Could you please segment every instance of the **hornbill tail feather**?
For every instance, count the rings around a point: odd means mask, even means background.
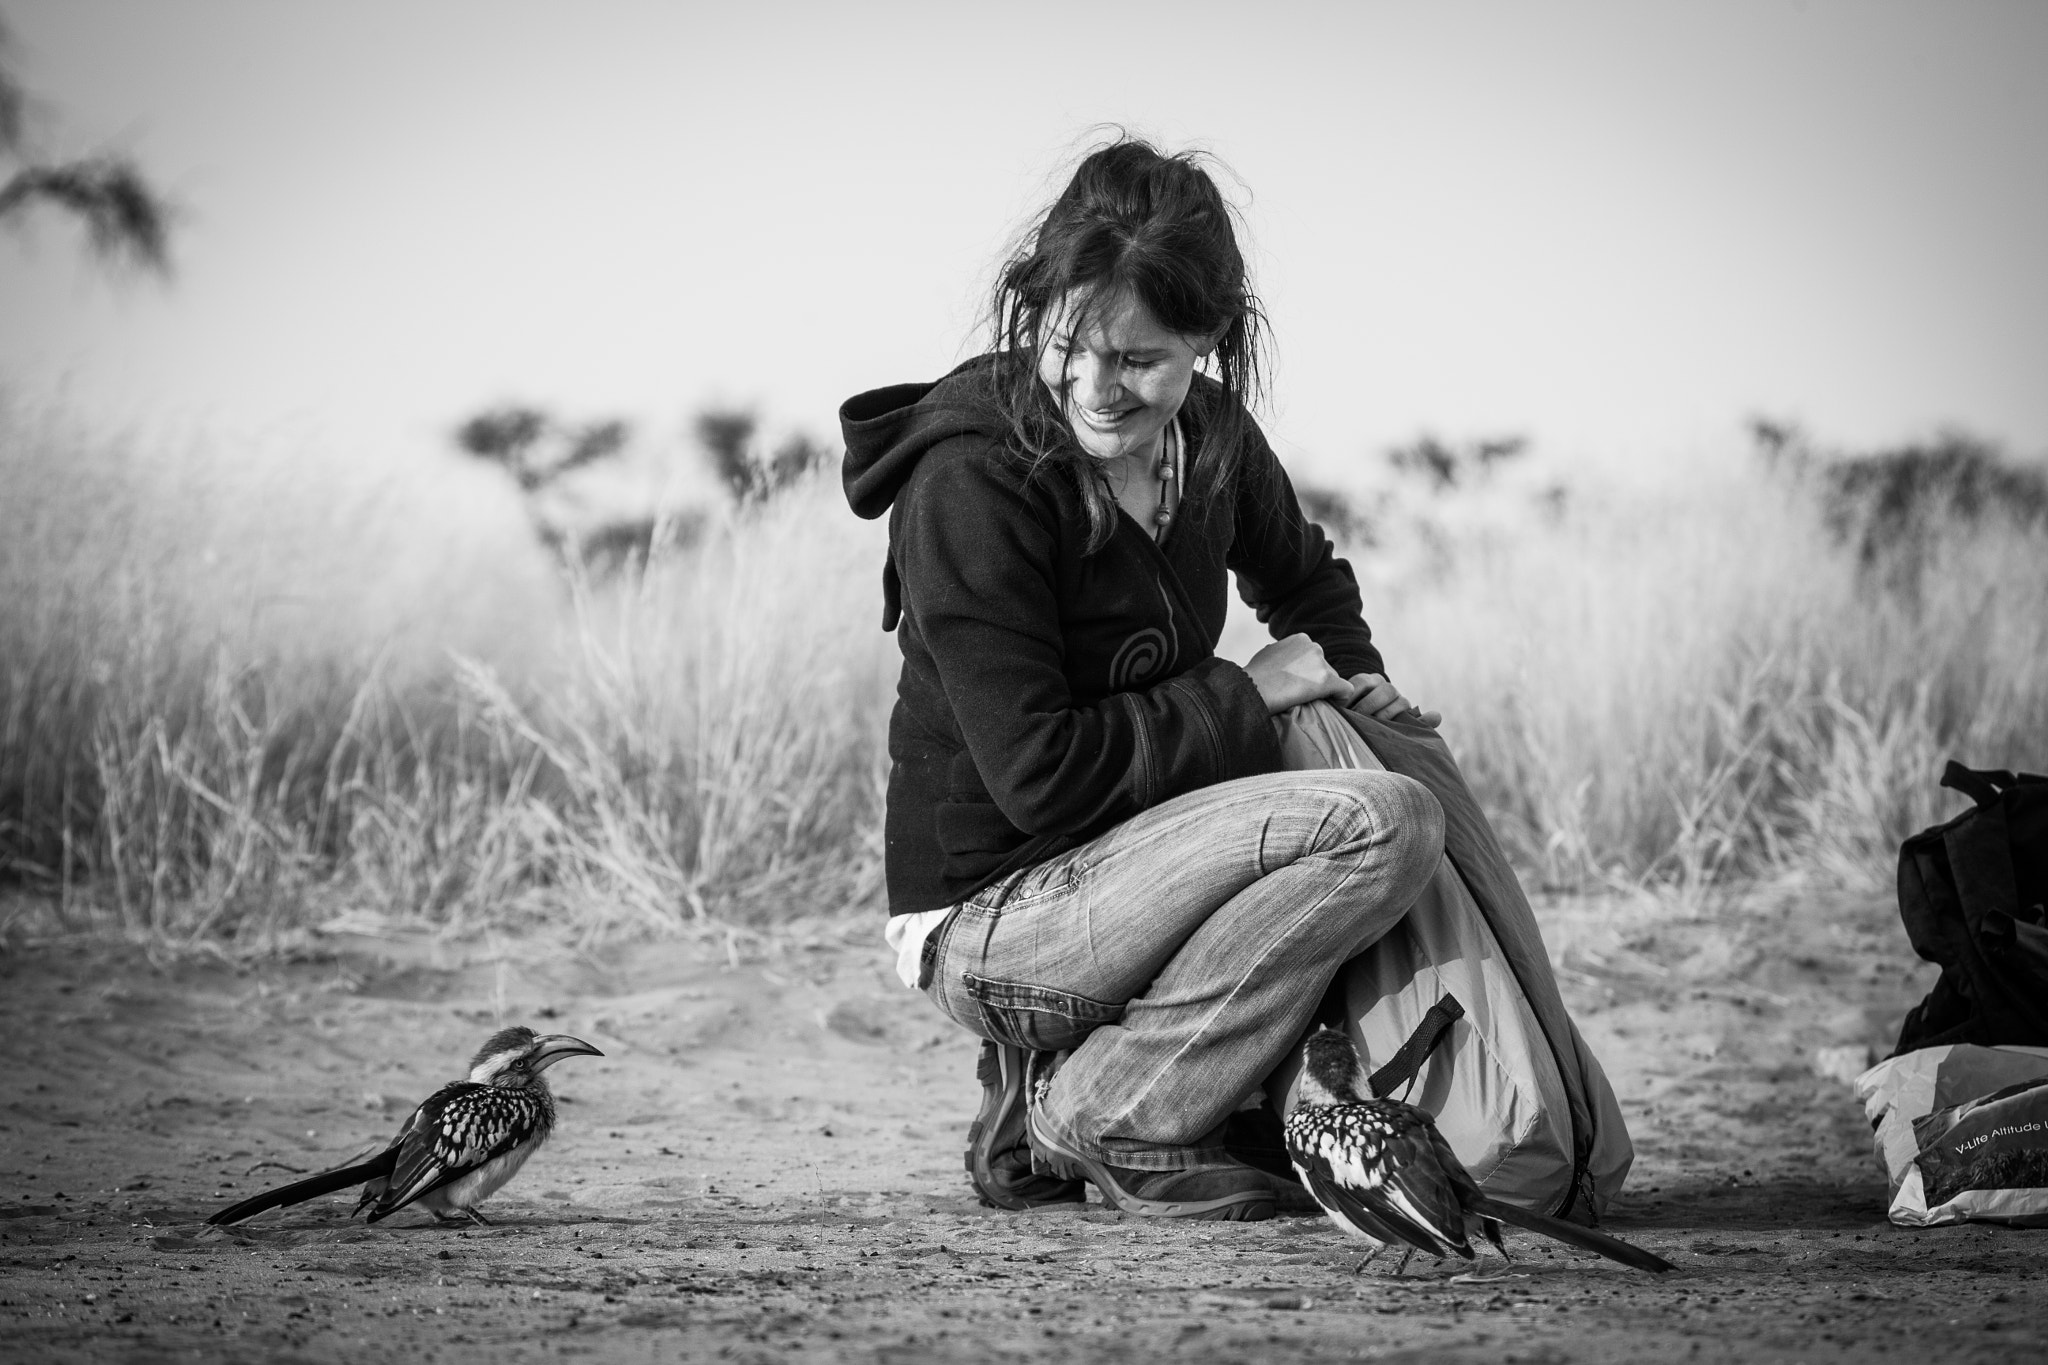
[[[1506,1222],[1648,1272],[1663,1273],[1675,1269],[1673,1265],[1657,1255],[1610,1235],[1545,1215],[1517,1208],[1482,1194],[1468,1200],[1469,1212]]]
[[[320,1173],[251,1197],[217,1212],[206,1220],[209,1225],[232,1224],[273,1208],[288,1206],[380,1177],[388,1177],[396,1166],[396,1148],[385,1151],[367,1161]]]

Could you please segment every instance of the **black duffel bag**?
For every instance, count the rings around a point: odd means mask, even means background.
[[[1971,796],[1977,805],[1954,819],[1912,837],[1902,844],[1898,885],[1901,915],[1910,941],[1919,956],[1942,967],[1940,978],[1925,1000],[1907,1015],[1894,1055],[1945,1044],[2048,1046],[2048,776],[1972,770],[1950,761],[1940,783]]]

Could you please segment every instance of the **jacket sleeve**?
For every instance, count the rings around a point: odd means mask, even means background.
[[[955,765],[952,801],[992,800],[1010,824],[1029,835],[1088,835],[1175,795],[1231,778],[1278,770],[1280,752],[1264,703],[1244,670],[1214,657],[1156,685],[1084,704],[1072,694],[1063,665],[1059,567],[1066,527],[1047,479],[1026,487],[997,451],[957,447],[930,451],[902,495],[892,550],[903,585],[907,619],[922,636],[973,766],[970,773]]]
[[[1316,641],[1338,673],[1348,678],[1362,672],[1385,673],[1385,665],[1363,617],[1360,592],[1349,562],[1337,557],[1322,529],[1305,517],[1288,476],[1263,436],[1252,426],[1238,465],[1234,539],[1227,564],[1236,575],[1240,596],[1277,639],[1303,631]]]

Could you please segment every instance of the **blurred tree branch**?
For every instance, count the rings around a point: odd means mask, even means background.
[[[1425,433],[1409,445],[1392,448],[1387,454],[1388,462],[1396,471],[1421,478],[1433,492],[1445,492],[1464,483],[1484,478],[1505,462],[1526,452],[1528,440],[1520,435],[1477,440],[1460,449]]]
[[[630,425],[616,418],[575,426],[566,426],[539,409],[510,405],[478,413],[456,428],[455,439],[459,447],[471,455],[503,467],[526,493],[533,494],[567,473],[611,457],[623,448],[630,437]]]
[[[754,447],[758,421],[751,411],[713,409],[699,414],[695,429],[714,470],[736,501],[768,498],[831,457],[831,453],[799,432],[791,435],[765,457]]]
[[[4,22],[0,22],[0,156],[18,166],[0,185],[0,225],[19,221],[37,204],[50,205],[84,223],[93,252],[103,261],[128,263],[161,276],[169,276],[169,225],[173,215],[166,201],[129,158],[108,154],[66,161],[35,161],[27,145],[29,96],[8,65],[12,42]]]
[[[563,510],[577,502],[571,485],[556,486],[566,475],[618,456],[633,436],[629,423],[615,418],[573,424],[531,405],[507,404],[477,412],[454,428],[453,439],[460,451],[503,470],[518,486],[539,541],[566,567],[578,566],[601,579],[646,562],[657,550],[691,545],[702,533],[706,520],[703,509],[660,512],[577,525]],[[697,415],[693,429],[717,477],[739,504],[765,502],[830,457],[830,452],[800,433],[790,435],[766,455],[756,447],[757,418],[745,410],[713,409]]]

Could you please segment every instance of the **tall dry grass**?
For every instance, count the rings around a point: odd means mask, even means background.
[[[1823,528],[1823,483],[1814,477],[1739,459],[1689,470],[1667,485],[1581,489],[1560,513],[1430,532],[1426,573],[1372,572],[1378,551],[1362,550],[1370,616],[1396,675],[1411,694],[1446,713],[1445,731],[1521,864],[1547,887],[1655,884],[1688,898],[1733,881],[1800,877],[1872,887],[1888,882],[1900,839],[1967,804],[1937,783],[1949,757],[1980,767],[2048,768],[2048,528],[1990,516],[1971,522],[1936,519],[1918,546],[1916,592],[1904,593]]]
[[[12,490],[0,585],[0,876],[54,900],[67,922],[167,941],[268,940],[306,925],[366,912],[454,929],[546,918],[594,935],[625,926],[740,924],[872,902],[879,884],[878,798],[889,642],[879,628],[877,530],[840,513],[824,478],[732,514],[698,542],[619,585],[564,580],[530,543],[517,505],[491,506],[489,482],[462,489],[462,508],[397,509],[378,496],[335,504],[328,489],[261,488],[212,452],[98,438],[17,402],[0,408],[0,476]]]
[[[99,438],[16,400],[0,404],[0,477],[10,491],[0,553],[0,878],[73,925],[167,942],[275,942],[312,924],[373,915],[452,930],[544,921],[587,934],[756,925],[879,907],[884,731],[896,653],[878,627],[882,529],[850,517],[828,473],[714,520],[698,541],[616,581],[566,579],[533,544],[516,499],[486,479],[398,496],[374,481],[346,497],[302,473],[272,484],[261,471],[318,466],[272,444],[229,460],[213,442]],[[2042,532],[1988,524],[1929,543],[1916,595],[1887,592],[1824,532],[1811,485],[1742,467],[1657,491],[1579,493],[1561,515],[1434,523],[1420,557],[1395,544],[1355,551],[1375,629],[1408,693],[1445,711],[1447,733],[1528,875],[1554,888],[1652,884],[1686,897],[1757,878],[1882,882],[1899,839],[1955,805],[1934,783],[1948,756],[1985,766],[2048,767],[2048,545]]]
[[[591,928],[700,922],[751,923],[876,906],[881,884],[881,795],[887,774],[883,727],[893,689],[893,646],[879,628],[880,530],[847,514],[833,471],[816,471],[767,502],[745,505],[691,549],[659,557],[641,575],[609,588],[577,583],[558,677],[526,699],[468,660],[457,664],[457,679],[493,735],[531,755],[546,778],[524,802],[550,856],[552,897]]]

